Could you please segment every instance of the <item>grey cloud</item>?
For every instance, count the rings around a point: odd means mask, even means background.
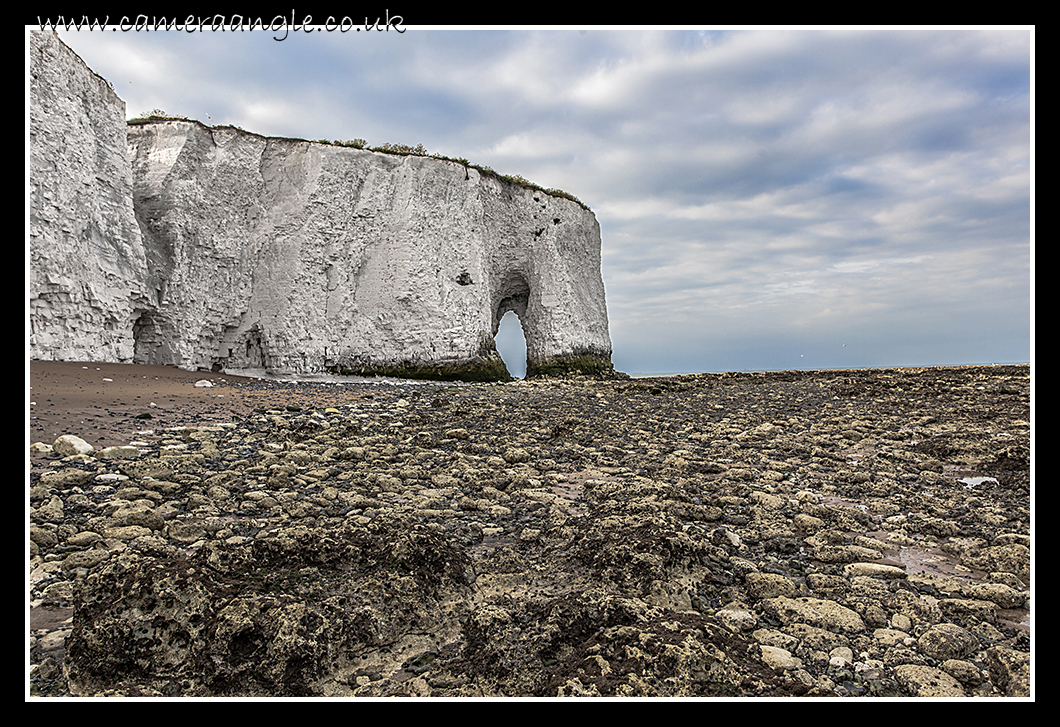
[[[597,210],[604,238],[603,262],[617,360],[644,370],[794,366],[957,363],[988,355],[1027,361],[1030,348],[1030,33],[1026,30],[852,31],[427,31],[386,38],[318,35],[284,41],[81,33],[63,35],[126,98],[133,113],[157,107],[265,133],[417,144],[571,192]],[[857,331],[861,342],[836,353],[833,338],[846,331]]]

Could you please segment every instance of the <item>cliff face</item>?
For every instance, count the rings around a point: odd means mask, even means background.
[[[98,77],[52,33],[32,32],[30,46],[30,157],[30,341],[32,358],[50,360],[90,360],[128,362],[134,357],[133,323],[148,304],[146,258],[133,208],[131,171],[126,152],[125,105],[105,80]]]
[[[576,203],[478,173],[457,163],[422,157],[392,155],[286,139],[266,138],[230,128],[208,128],[196,122],[163,121],[129,126],[129,146],[135,183],[135,206],[158,299],[157,309],[142,316],[136,351],[137,361],[308,372],[334,367],[351,370],[486,365],[495,357],[493,339],[503,313],[514,309],[523,323],[531,366],[578,354],[611,357],[600,267],[600,237],[595,217]]]
[[[93,219],[95,196],[126,214],[97,237],[62,235],[39,213],[41,234],[31,240],[32,266],[60,259],[62,270],[99,267],[106,279],[108,317],[94,314],[91,300],[66,292],[62,314],[43,315],[55,294],[38,285],[31,290],[35,357],[102,359],[230,370],[265,369],[272,372],[363,371],[420,374],[506,375],[492,342],[502,316],[510,309],[519,314],[527,341],[528,373],[584,361],[609,366],[611,352],[600,267],[600,233],[595,216],[575,202],[480,173],[461,164],[427,157],[393,155],[288,139],[267,138],[230,127],[207,127],[195,121],[158,120],[127,125],[128,154],[103,154],[113,167],[90,172],[110,186],[101,192],[78,189],[76,182],[87,174],[56,159],[54,175],[85,194],[70,196],[64,207],[70,220]],[[38,131],[34,110],[33,208],[46,207],[43,185],[38,203],[38,157],[43,171],[55,155],[53,138]],[[93,78],[113,97],[105,121],[97,121],[99,103],[81,103],[75,126],[111,126],[119,100],[101,79]],[[121,346],[99,349],[57,343],[88,339],[101,325],[121,329]],[[77,63],[47,70],[65,77],[93,74],[63,45]],[[47,96],[85,98],[85,91],[51,83]],[[72,122],[41,112],[41,128]],[[126,134],[123,104],[120,135]],[[132,207],[137,225],[127,220]]]

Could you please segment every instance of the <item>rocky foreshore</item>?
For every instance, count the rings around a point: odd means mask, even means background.
[[[244,418],[143,432],[126,446],[97,449],[68,437],[33,447],[30,466],[30,675],[32,693],[44,696],[602,696],[1031,697],[1030,627],[1031,527],[1029,366],[687,375],[641,380],[546,379],[502,385],[344,386],[337,406],[322,386],[312,405],[290,405],[289,389],[277,384],[274,403]]]

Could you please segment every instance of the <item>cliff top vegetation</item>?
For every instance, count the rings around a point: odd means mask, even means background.
[[[414,146],[387,142],[376,147],[367,147],[366,139],[357,138],[350,140],[338,140],[318,139],[310,141],[313,143],[352,148],[378,153],[407,156],[422,156],[461,164],[466,168],[474,168],[481,174],[539,191],[551,196],[567,199],[587,210],[591,208],[573,195],[561,189],[543,187],[519,175],[508,175],[500,173],[487,166],[475,164],[462,157],[450,157],[437,153],[431,154],[421,143]],[[129,124],[139,125],[160,121],[197,121],[184,116],[170,115],[159,108],[128,121]],[[255,134],[233,125],[222,125],[214,128],[234,128],[245,133]]]

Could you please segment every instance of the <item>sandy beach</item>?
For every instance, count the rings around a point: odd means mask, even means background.
[[[193,372],[170,366],[77,362],[31,361],[29,367],[29,439],[50,444],[63,433],[79,436],[97,448],[126,445],[146,431],[163,430],[167,427],[232,421],[233,416],[244,420],[258,409],[278,406],[311,407],[325,400],[329,406],[342,405],[373,391],[400,390],[417,384],[383,380],[351,386],[322,383],[290,383],[201,371]],[[213,386],[195,386],[200,381],[209,381]]]

